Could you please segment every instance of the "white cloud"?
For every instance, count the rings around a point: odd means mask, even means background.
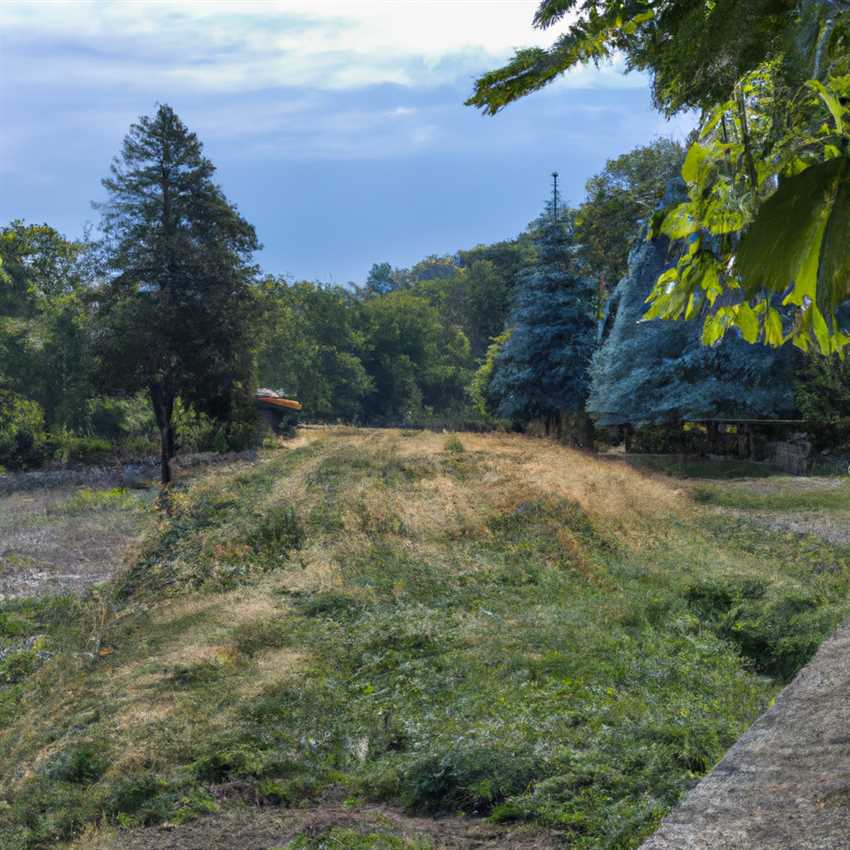
[[[22,39],[86,48],[65,51],[58,63],[29,65],[25,71],[46,83],[71,77],[84,83],[104,74],[131,88],[172,85],[199,92],[242,92],[278,85],[347,90],[381,82],[407,86],[440,85],[468,79],[508,58],[516,47],[551,44],[557,33],[537,31],[530,25],[538,0],[322,0],[270,0],[266,2],[225,0],[125,0],[113,3],[93,0],[21,0],[0,5],[0,27],[9,46]],[[613,75],[622,83],[618,68],[579,72],[567,78],[567,85],[586,87],[609,84]]]

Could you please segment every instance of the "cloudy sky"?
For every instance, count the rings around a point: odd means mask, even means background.
[[[581,70],[489,119],[463,105],[477,75],[506,61],[516,47],[551,43],[556,32],[539,33],[531,27],[535,0],[130,0],[6,0],[0,6],[0,223],[16,218],[51,224],[72,237],[98,219],[90,204],[103,196],[100,184],[131,122],[161,102],[170,104],[203,141],[226,194],[255,226],[265,247],[257,259],[268,272],[324,281],[362,281],[374,261],[406,266],[431,253],[442,254],[515,235],[537,214],[548,192],[549,172],[559,169],[568,201],[579,202],[585,181],[610,158],[660,134],[684,138],[691,124],[687,117],[669,123],[652,110],[646,79],[615,67]]]

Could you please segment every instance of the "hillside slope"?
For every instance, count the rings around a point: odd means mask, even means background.
[[[75,848],[311,847],[389,848],[510,847],[633,848],[751,723],[847,612],[850,551],[812,538],[775,534],[692,501],[682,485],[528,437],[328,429],[246,467],[220,470],[174,494],[174,507],[112,584],[82,603],[11,603],[0,612],[0,634],[39,632],[37,643],[1,663],[0,718],[0,847],[36,850],[75,841]],[[256,843],[216,843],[232,823],[250,817],[262,805]],[[376,801],[418,817],[380,815]],[[451,839],[424,824],[450,823]],[[465,815],[469,820],[429,821],[444,815]],[[287,807],[306,819],[287,823]],[[499,828],[477,826],[484,815]]]

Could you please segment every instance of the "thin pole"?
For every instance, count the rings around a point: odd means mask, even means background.
[[[552,172],[553,184],[553,217],[557,222],[558,216],[559,204],[558,181],[559,174],[556,170]]]

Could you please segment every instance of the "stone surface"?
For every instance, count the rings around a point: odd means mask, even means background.
[[[720,762],[664,821],[659,829],[640,850],[850,850],[850,622],[824,643],[814,658],[782,692],[774,705],[745,733]]]

